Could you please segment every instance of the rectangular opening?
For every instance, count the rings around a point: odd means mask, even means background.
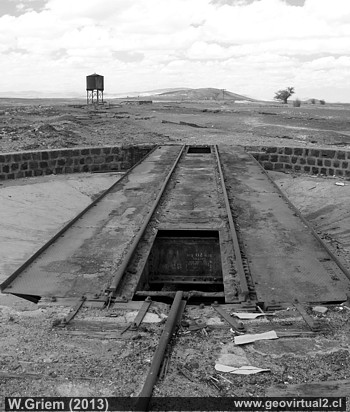
[[[224,291],[221,258],[219,232],[215,230],[159,230],[157,234],[140,279],[137,290],[168,291],[174,291],[179,290],[188,291],[219,292]]]
[[[189,146],[187,153],[191,154],[202,153],[211,153],[211,147],[209,146]]]

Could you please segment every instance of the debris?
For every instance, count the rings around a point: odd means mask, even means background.
[[[312,331],[318,331],[321,329],[321,325],[319,321],[314,319],[310,316],[302,305],[296,301],[294,304],[295,307],[299,312]]]
[[[197,124],[193,123],[186,122],[182,121],[180,121],[179,124],[181,125],[185,125],[197,128],[206,128],[206,126],[201,126]]]
[[[278,339],[278,337],[275,331],[268,331],[270,332],[266,332],[258,334],[248,334],[237,336],[234,337],[234,342],[236,345],[240,345],[255,342],[253,341],[263,340],[267,340]]]
[[[247,320],[252,319],[256,319],[257,317],[264,316],[272,316],[275,314],[257,313],[242,313],[234,312],[230,314],[232,315],[230,316],[235,316],[239,318],[240,319]]]
[[[195,382],[195,380],[191,373],[185,366],[179,365],[177,367],[178,372],[179,372],[189,380],[193,382]]]
[[[205,322],[201,321],[197,321],[195,322],[190,324],[188,328],[188,330],[193,331],[194,331],[205,328],[208,325]]]
[[[216,303],[212,304],[213,309],[217,312],[227,321],[232,328],[239,332],[244,332],[245,329],[244,324],[233,317],[232,317],[221,307],[215,302]]]
[[[238,368],[224,365],[218,363],[214,366],[216,370],[222,372],[226,372],[234,374],[239,374],[248,375],[255,374],[261,372],[268,372],[271,370],[269,369],[264,369],[252,366],[246,365],[248,366],[242,366]]]
[[[233,385],[234,383],[228,379],[223,376],[224,375],[218,374],[218,376],[219,376],[224,380],[228,382]]]
[[[315,306],[314,308],[313,306],[313,311],[321,314],[325,314],[328,310],[328,308],[323,306]]]
[[[345,186],[345,183],[343,182],[336,182],[335,185],[340,186]]]

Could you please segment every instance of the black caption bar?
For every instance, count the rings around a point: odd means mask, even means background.
[[[142,411],[147,403],[149,411],[252,411],[256,412],[273,411],[279,412],[284,411],[346,411],[346,397],[290,397],[286,398],[278,397],[171,397],[153,397],[149,400],[148,398],[113,397],[37,397],[5,397],[5,412],[21,411],[25,412],[29,411],[38,412],[50,411],[57,412],[66,412],[89,411],[93,412],[132,411]]]

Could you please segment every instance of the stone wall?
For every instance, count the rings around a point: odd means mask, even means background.
[[[316,175],[324,175],[344,177],[350,178],[350,151],[323,149],[300,148],[294,147],[263,147],[252,146],[244,148],[253,155],[266,170],[282,171],[280,170],[299,172]]]
[[[0,180],[13,179],[54,174],[89,172],[97,172],[120,171],[127,170],[144,157],[154,147],[150,145],[141,145],[137,146],[125,146],[95,147],[64,149],[18,152],[0,154]]]

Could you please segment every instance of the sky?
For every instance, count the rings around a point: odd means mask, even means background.
[[[70,97],[86,94],[86,76],[95,73],[104,75],[105,96],[120,93],[182,87],[216,87],[260,99],[273,99],[276,91],[291,86],[295,88],[295,97],[323,99],[329,102],[350,102],[350,0],[0,0],[0,93],[25,93],[33,91],[50,98],[56,93]]]

